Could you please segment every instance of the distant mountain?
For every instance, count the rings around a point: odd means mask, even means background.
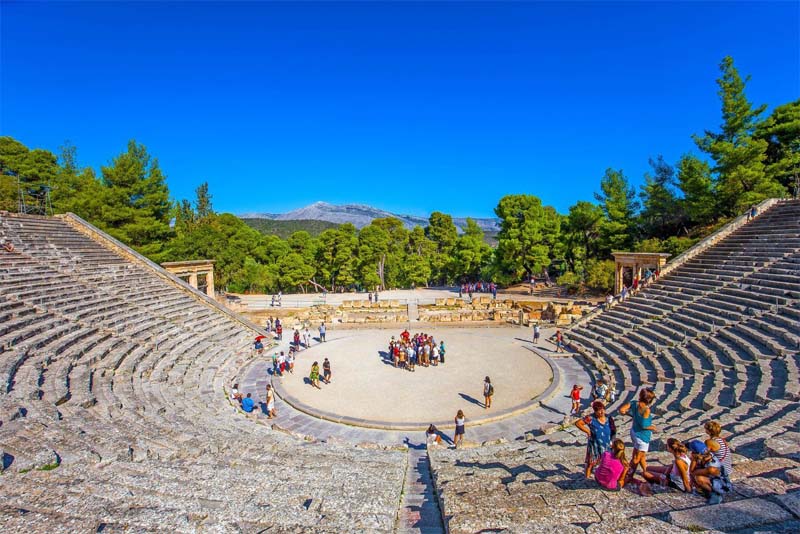
[[[351,223],[359,229],[370,224],[373,219],[391,217],[401,220],[409,230],[417,225],[424,227],[427,225],[428,219],[424,217],[397,214],[375,208],[370,206],[355,204],[335,205],[323,202],[317,202],[308,206],[282,214],[252,213],[240,215],[242,219],[269,219],[279,221],[314,220],[319,221],[325,221],[336,224]],[[500,230],[499,219],[493,218],[473,218],[476,222],[486,233],[493,234]],[[466,218],[454,218],[453,221],[461,233],[466,226]]]
[[[242,220],[249,226],[267,235],[276,235],[282,239],[286,239],[292,234],[297,231],[305,230],[313,237],[317,236],[327,229],[338,228],[337,224],[321,220],[290,220],[288,221],[265,218],[248,218],[242,217]]]

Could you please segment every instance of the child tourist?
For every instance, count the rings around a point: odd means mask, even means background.
[[[598,464],[595,470],[595,479],[602,488],[613,491],[618,490],[624,487],[626,474],[628,469],[625,453],[625,445],[623,441],[619,439],[615,439],[612,443],[610,451],[605,451],[601,456]]]

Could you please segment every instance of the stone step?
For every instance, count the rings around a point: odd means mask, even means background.
[[[766,499],[755,498],[723,503],[715,506],[707,506],[670,512],[669,517],[672,524],[686,529],[695,530],[701,529],[730,531],[758,527],[765,527],[773,524],[791,520],[793,515],[786,509]]]

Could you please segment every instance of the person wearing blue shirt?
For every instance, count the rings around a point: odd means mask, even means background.
[[[254,401],[251,397],[251,393],[248,393],[246,397],[242,401],[241,405],[243,410],[248,413],[252,413],[254,409],[255,405]]]

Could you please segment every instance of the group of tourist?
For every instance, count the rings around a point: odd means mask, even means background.
[[[656,281],[661,276],[660,269],[646,269],[644,275],[641,279],[638,276],[634,277],[630,285],[623,285],[623,286],[620,292],[616,297],[610,294],[606,295],[605,309],[609,309],[614,306],[615,301],[623,302],[629,298],[635,295],[645,287]]]
[[[651,389],[641,389],[638,400],[624,405],[618,410],[621,415],[631,414],[632,424],[630,438],[633,450],[630,461],[626,459],[626,446],[624,441],[616,437],[617,431],[615,419],[606,412],[607,397],[597,398],[592,404],[592,414],[578,420],[575,424],[588,437],[585,461],[585,474],[588,479],[593,475],[600,486],[608,490],[619,490],[627,484],[636,483],[640,494],[648,496],[653,494],[652,485],[667,487],[686,493],[694,491],[706,496],[710,504],[721,503],[724,494],[731,490],[730,475],[732,471],[731,452],[726,440],[721,437],[721,426],[715,421],[709,421],[703,426],[707,436],[705,441],[695,439],[686,443],[674,438],[666,439],[667,450],[673,455],[669,466],[648,466],[646,460],[653,434],[657,429],[653,422],[652,406],[657,396]],[[640,467],[643,480],[636,482],[634,476]]]
[[[497,285],[493,282],[487,282],[479,281],[477,282],[464,283],[459,288],[459,297],[462,299],[464,294],[468,294],[469,298],[471,299],[474,293],[491,293],[496,300],[497,292]]]
[[[318,362],[314,361],[311,367],[309,378],[311,386],[321,390],[319,383],[320,379],[320,368]],[[325,384],[330,384],[332,377],[331,365],[329,360],[326,356],[323,361],[322,370],[323,371],[322,380]]]
[[[272,363],[272,375],[283,376],[286,372],[293,374],[296,356],[293,347],[290,348],[287,354],[283,351],[273,353],[271,361]]]
[[[274,337],[279,341],[283,340],[282,339],[283,327],[281,322],[279,318],[274,318],[274,319],[270,316],[267,320],[265,326],[265,330],[268,335],[274,333]]]
[[[446,351],[444,340],[437,344],[433,336],[425,333],[416,333],[412,337],[408,330],[404,330],[397,339],[393,335],[388,346],[388,352],[395,367],[404,369],[414,372],[417,365],[425,367],[444,364]]]
[[[240,392],[238,383],[234,383],[232,387],[230,397],[231,401],[235,403],[246,413],[254,413],[256,405],[251,393],[244,395]],[[277,412],[275,408],[275,397],[274,390],[271,384],[267,384],[266,388],[265,403],[265,410],[269,419],[273,419],[277,416]]]

